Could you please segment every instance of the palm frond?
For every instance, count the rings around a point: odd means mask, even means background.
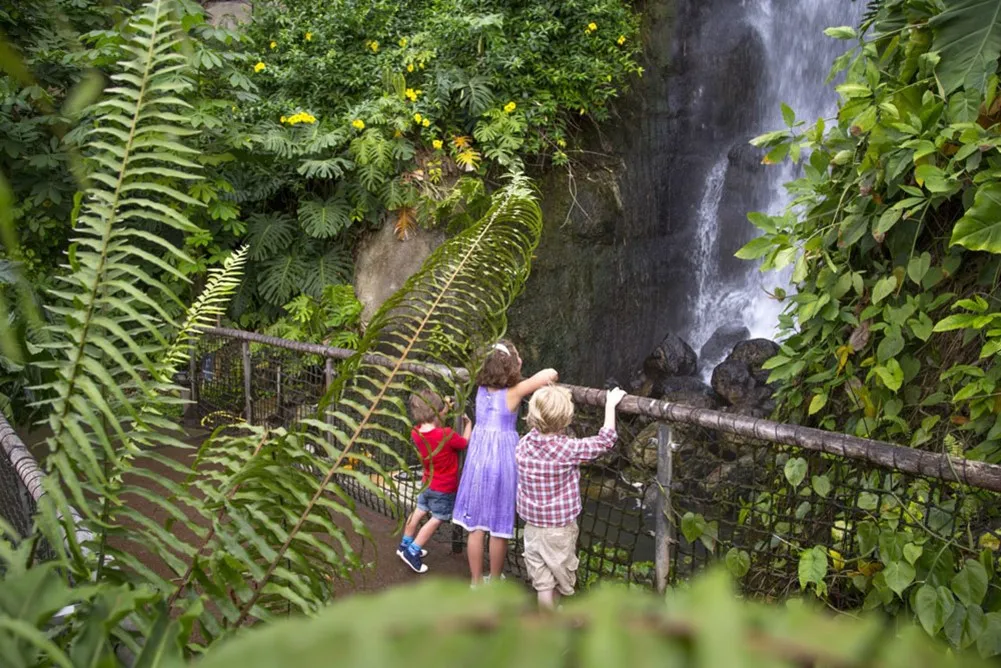
[[[259,604],[265,591],[288,590],[303,594],[323,586],[324,570],[294,570],[283,565],[288,561],[304,567],[310,562],[300,551],[317,550],[314,534],[326,531],[327,516],[349,501],[342,485],[348,481],[377,492],[372,479],[345,463],[348,457],[363,462],[387,480],[381,461],[402,466],[402,454],[409,446],[409,420],[405,408],[405,397],[417,387],[430,388],[449,396],[470,381],[455,372],[430,377],[422,363],[444,364],[448,368],[476,367],[478,351],[505,331],[507,307],[522,288],[541,232],[541,211],[522,177],[514,177],[512,184],[498,194],[495,204],[480,222],[437,249],[421,269],[374,317],[356,355],[346,365],[330,393],[325,421],[308,421],[304,438],[326,458],[309,463],[322,466],[323,475],[313,481],[313,495],[293,513],[287,511],[286,537],[261,571],[252,575],[236,624],[263,613]],[[382,362],[374,359],[367,353],[380,353]]]

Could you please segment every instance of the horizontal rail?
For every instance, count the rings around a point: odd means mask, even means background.
[[[963,483],[980,489],[1001,492],[1001,466],[891,444],[829,431],[689,406],[678,403],[628,395],[621,402],[619,410],[624,413],[644,416],[660,420],[690,424],[782,445],[789,445],[866,462],[907,473]],[[205,333],[343,360],[353,355],[354,351],[328,346],[298,342],[229,328],[205,328]],[[600,407],[604,405],[606,390],[565,384],[572,393],[575,401],[584,405]],[[451,377],[453,371],[442,365],[427,365],[408,363],[403,368],[419,373]],[[376,364],[395,364],[395,360],[381,355],[365,355],[365,361]],[[461,369],[454,372],[462,380],[468,379],[468,371]]]

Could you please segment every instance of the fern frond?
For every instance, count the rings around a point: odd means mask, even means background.
[[[170,382],[177,370],[187,359],[190,353],[190,346],[201,328],[213,325],[215,320],[223,315],[233,295],[240,286],[244,266],[247,260],[248,246],[243,246],[224,260],[223,266],[209,270],[209,277],[200,295],[188,310],[184,321],[178,331],[173,343],[164,356],[160,368],[160,377],[163,382]]]
[[[260,602],[263,591],[286,588],[304,591],[316,587],[323,573],[291,572],[281,564],[309,543],[310,532],[318,529],[316,516],[335,510],[328,494],[343,496],[341,481],[376,491],[373,481],[358,470],[344,466],[348,457],[360,460],[388,480],[379,461],[389,466],[402,461],[401,455],[409,446],[410,423],[403,402],[414,387],[426,387],[451,395],[463,382],[458,373],[448,373],[442,378],[430,378],[415,367],[414,362],[443,364],[453,369],[461,365],[477,366],[476,352],[503,332],[506,324],[506,309],[524,285],[532,252],[538,243],[542,225],[540,209],[522,177],[515,177],[511,185],[501,191],[487,215],[478,223],[440,247],[398,293],[383,306],[370,323],[358,353],[350,362],[330,393],[328,420],[309,422],[310,431],[319,435],[313,443],[328,459],[312,496],[298,511],[294,521],[290,518],[285,540],[268,561],[263,573],[253,575],[236,624],[260,613]],[[379,364],[363,354],[374,352],[384,355],[388,363]]]

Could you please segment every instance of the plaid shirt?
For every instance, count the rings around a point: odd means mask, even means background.
[[[517,512],[525,522],[540,527],[562,527],[572,523],[582,510],[579,464],[596,458],[614,445],[617,437],[615,430],[602,428],[597,436],[583,439],[574,439],[562,434],[544,435],[533,429],[519,441],[516,451],[518,477],[517,498]]]

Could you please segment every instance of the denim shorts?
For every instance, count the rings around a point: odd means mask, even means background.
[[[445,493],[429,490],[425,490],[418,495],[417,500],[417,509],[427,512],[430,512],[433,518],[445,522],[450,521],[456,497],[456,493]]]

